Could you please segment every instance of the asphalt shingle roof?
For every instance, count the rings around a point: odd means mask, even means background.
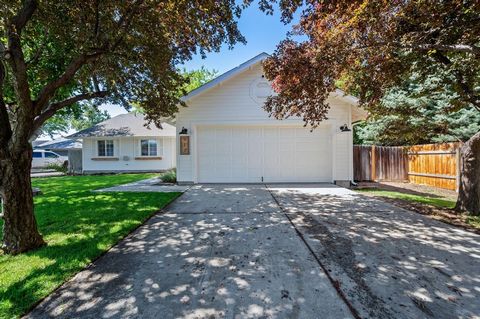
[[[143,114],[131,112],[132,113],[123,114],[116,116],[103,122],[97,124],[91,127],[68,136],[68,138],[78,139],[88,137],[102,137],[125,136],[176,136],[176,127],[167,123],[162,123],[162,128],[158,128],[153,123],[146,127],[146,122]]]

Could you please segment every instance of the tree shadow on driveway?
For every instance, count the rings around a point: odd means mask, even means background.
[[[421,317],[444,318],[474,318],[480,315],[480,236],[464,230],[359,194],[351,193],[337,195],[301,190],[285,190],[272,187],[272,191],[295,225],[321,260],[344,293],[363,317],[392,318],[417,318]]]
[[[228,187],[222,186],[204,186],[191,189],[170,206],[166,213],[157,215],[88,268],[69,281],[31,312],[27,318],[70,318],[74,317],[125,318],[265,318],[351,318],[351,314],[311,254],[300,239],[265,187],[256,185]]]

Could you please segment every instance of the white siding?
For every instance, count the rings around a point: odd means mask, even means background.
[[[105,172],[128,171],[161,171],[176,167],[176,161],[175,138],[171,137],[156,137],[158,148],[158,156],[163,158],[159,160],[157,159],[139,160],[134,158],[140,157],[140,139],[152,139],[152,137],[115,137],[113,138],[85,138],[83,141],[83,150],[82,154],[83,168],[83,172]],[[114,156],[116,160],[94,160],[98,157],[97,148],[97,140],[102,140],[104,139],[110,139],[114,140]]]
[[[289,119],[281,121],[270,118],[262,108],[262,104],[252,98],[250,93],[252,85],[262,79],[262,65],[258,64],[217,86],[194,97],[187,102],[188,107],[181,107],[177,117],[177,133],[183,127],[187,128],[191,139],[191,150],[190,155],[177,155],[177,177],[180,182],[198,182],[196,152],[197,128],[206,125],[237,125],[266,126],[303,125],[303,121],[299,119]],[[332,138],[333,152],[332,156],[333,166],[333,180],[352,180],[352,151],[351,142],[352,132],[340,132],[339,126],[346,124],[351,128],[351,106],[341,98],[333,97],[328,100],[331,107],[327,120],[321,125],[330,127],[332,131]]]

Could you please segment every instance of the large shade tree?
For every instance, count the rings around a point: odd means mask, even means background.
[[[32,149],[29,140],[48,119],[75,103],[88,100],[128,105],[132,100],[145,111],[148,120],[158,124],[162,117],[173,115],[179,104],[178,90],[183,87],[186,80],[175,67],[196,53],[204,54],[209,51],[218,50],[225,41],[229,46],[244,39],[237,29],[236,21],[242,8],[233,0],[190,0],[186,1],[134,0],[85,0],[81,1],[59,0],[0,0],[0,194],[3,199],[3,251],[14,254],[41,246],[44,242],[37,228],[34,216],[30,175]]]
[[[378,107],[382,98],[389,89],[401,84],[415,73],[421,82],[433,75],[438,76],[434,88],[420,92],[425,95],[451,88],[454,92],[449,100],[450,111],[466,108],[480,110],[480,2],[465,0],[442,1],[438,0],[373,1],[365,0],[341,0],[319,1],[308,0],[303,5],[302,18],[295,31],[307,37],[306,41],[300,43],[287,39],[280,44],[273,55],[265,63],[266,77],[272,81],[278,94],[268,99],[264,108],[278,118],[302,115],[306,122],[314,126],[325,119],[329,108],[327,97],[335,88],[336,81],[343,80],[347,92],[356,92],[361,102],[373,115],[381,111]],[[462,173],[457,208],[480,216],[480,131],[465,143],[462,152]],[[284,16],[287,20],[295,10],[302,6],[302,1],[285,1]]]

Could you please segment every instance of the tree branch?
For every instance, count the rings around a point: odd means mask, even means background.
[[[354,50],[361,50],[365,49],[382,47],[387,46],[392,46],[398,49],[409,49],[417,51],[424,51],[435,50],[443,52],[461,52],[470,53],[480,57],[480,47],[472,45],[458,44],[405,44],[398,42],[375,42],[355,47]]]
[[[449,52],[462,52],[471,53],[477,56],[480,56],[480,47],[475,46],[471,45],[457,44],[448,45],[444,44],[421,44],[417,45],[410,45],[404,46],[402,47],[421,51],[435,50]]]
[[[84,65],[96,59],[106,51],[103,50],[99,50],[95,52],[90,54],[82,54],[72,61],[66,68],[63,74],[55,80],[47,84],[40,92],[35,102],[35,114],[39,114],[44,109],[48,102],[54,95],[58,88],[59,88],[71,81],[75,75],[78,70]]]
[[[105,97],[108,93],[108,91],[99,91],[95,92],[92,92],[80,94],[66,99],[61,101],[52,103],[39,115],[35,118],[33,126],[34,127],[34,131],[40,128],[45,122],[47,120],[51,117],[58,111],[63,108],[84,100],[89,100],[97,98],[101,98]]]
[[[464,80],[464,76],[459,70],[454,70],[453,73],[455,77],[455,82],[459,89],[454,90],[462,96],[465,100],[473,105],[476,109],[480,111],[480,96],[475,94],[472,88],[467,85]],[[438,51],[433,54],[433,57],[440,63],[449,66],[452,64],[451,60],[445,55]]]
[[[143,4],[144,0],[138,0],[138,1],[131,5],[130,10],[125,13],[120,19],[117,25],[118,25],[118,29],[122,30],[122,31],[111,47],[112,51],[114,51],[117,46],[120,45],[121,42],[124,38],[133,20],[133,18],[138,11],[141,5]]]
[[[118,23],[118,29],[121,31],[117,39],[113,40],[113,44],[107,45],[93,53],[80,55],[69,64],[62,75],[56,80],[48,84],[41,90],[35,103],[35,114],[39,114],[46,106],[50,98],[54,96],[56,90],[67,83],[72,80],[78,70],[84,65],[96,59],[100,56],[108,51],[113,52],[121,42],[126,34],[134,16],[135,16],[144,0],[137,0],[131,7],[120,19]],[[94,32],[98,32],[98,26],[96,26]]]
[[[33,14],[37,8],[37,1],[35,0],[27,0],[23,2],[23,5],[21,9],[16,16],[12,18],[12,23],[15,27],[16,34],[17,32],[19,35],[27,23],[31,18]]]
[[[37,2],[34,0],[25,0],[20,10],[11,20],[7,22],[7,26],[8,52],[10,56],[7,60],[11,67],[13,76],[15,93],[18,99],[18,103],[16,117],[12,132],[15,136],[15,147],[28,140],[30,133],[30,122],[33,118],[33,104],[30,95],[30,86],[28,81],[27,68],[21,42],[21,32],[34,13],[37,7]]]
[[[37,7],[37,4],[35,0],[24,1],[23,5],[19,12],[13,17],[8,26],[7,36],[8,38],[8,50],[10,54],[10,59],[8,60],[13,70],[13,74],[15,79],[15,89],[19,98],[19,104],[28,108],[31,104],[29,83],[28,82],[27,69],[20,39],[21,32],[27,23],[31,18]]]

